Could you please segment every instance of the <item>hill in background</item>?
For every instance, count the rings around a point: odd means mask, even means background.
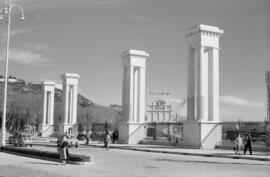
[[[19,130],[19,128],[27,124],[38,126],[42,120],[43,102],[42,93],[42,89],[41,84],[36,84],[19,79],[10,76],[8,87],[7,106],[7,130]],[[103,106],[96,104],[92,101],[79,94],[78,95],[77,121],[80,129],[86,128],[90,127],[92,123],[109,123],[115,126],[122,120],[121,112],[121,108],[119,105]],[[54,119],[56,123],[59,123],[62,117],[62,111],[61,107],[62,101],[62,95],[63,91],[57,88],[56,87],[55,92]],[[3,93],[4,83],[2,77],[0,77],[0,92]],[[0,95],[1,115],[2,118],[2,106],[3,94]]]

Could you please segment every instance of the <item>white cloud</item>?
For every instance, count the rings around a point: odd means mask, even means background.
[[[223,103],[232,105],[241,106],[249,107],[260,108],[264,107],[264,103],[260,102],[255,102],[243,99],[238,97],[230,96],[220,96],[220,102]]]
[[[30,28],[26,28],[15,30],[11,30],[10,32],[10,36],[13,36],[25,33],[30,31],[34,29],[34,27],[28,27]],[[5,41],[7,38],[7,32],[6,31],[2,31],[0,34],[0,39],[1,41]]]
[[[9,56],[9,60],[12,61],[13,61],[19,64],[30,65],[43,65],[48,66],[52,65],[51,60],[47,58],[42,54],[44,50],[46,50],[47,47],[44,45],[36,45],[32,47],[32,48],[28,46],[29,47],[19,48],[14,48],[11,50],[10,51]],[[0,57],[0,60],[3,61],[5,60],[5,49],[2,49],[0,50],[2,54]]]

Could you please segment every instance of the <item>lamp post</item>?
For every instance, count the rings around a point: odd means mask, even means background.
[[[8,24],[7,31],[7,36],[6,51],[5,68],[5,72],[4,89],[3,100],[2,119],[1,138],[1,146],[5,146],[6,132],[6,125],[5,127],[6,119],[6,108],[7,94],[8,76],[8,67],[9,51],[9,47],[10,31],[11,13],[12,9],[15,8],[19,9],[20,11],[20,19],[24,20],[25,19],[22,7],[16,4],[12,4],[11,1],[12,0],[8,0],[6,4],[1,10],[0,16],[0,20],[4,20],[4,16],[6,16]]]

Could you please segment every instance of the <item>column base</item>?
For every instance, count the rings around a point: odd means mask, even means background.
[[[128,122],[119,125],[119,141],[120,143],[129,144],[137,144],[142,140],[143,140],[145,133],[145,129],[146,129],[144,125],[145,125],[144,123]]]
[[[53,135],[54,133],[54,125],[52,125],[40,124],[39,132],[42,138],[43,137],[48,137]]]
[[[61,135],[68,134],[77,135],[77,124],[62,124],[58,125],[58,133],[56,134]]]
[[[211,149],[214,149],[216,145],[217,145],[222,141],[222,137],[221,126],[219,122],[207,121],[189,121],[189,120],[183,123],[183,146],[187,148]]]

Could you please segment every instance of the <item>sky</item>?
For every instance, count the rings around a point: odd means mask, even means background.
[[[270,0],[152,0],[35,0],[13,0],[13,4],[18,4],[23,8],[26,19],[22,21],[17,19],[20,15],[18,8],[13,8],[12,17],[10,50],[9,75],[15,76],[34,83],[39,83],[44,80],[53,80],[61,84],[60,74],[65,73],[77,73],[81,76],[79,80],[79,93],[98,104],[104,105],[121,104],[122,88],[122,65],[120,56],[123,51],[130,49],[144,50],[151,55],[146,62],[146,93],[151,92],[169,91],[175,99],[186,100],[187,76],[187,53],[185,35],[185,30],[197,24],[203,24],[217,26],[225,31],[220,40],[220,116],[222,121],[237,120],[264,120],[266,116],[266,90],[264,74],[266,70],[270,70]],[[0,23],[0,72],[4,74],[4,64],[7,26],[4,19]],[[2,0],[2,4],[6,2]]]

